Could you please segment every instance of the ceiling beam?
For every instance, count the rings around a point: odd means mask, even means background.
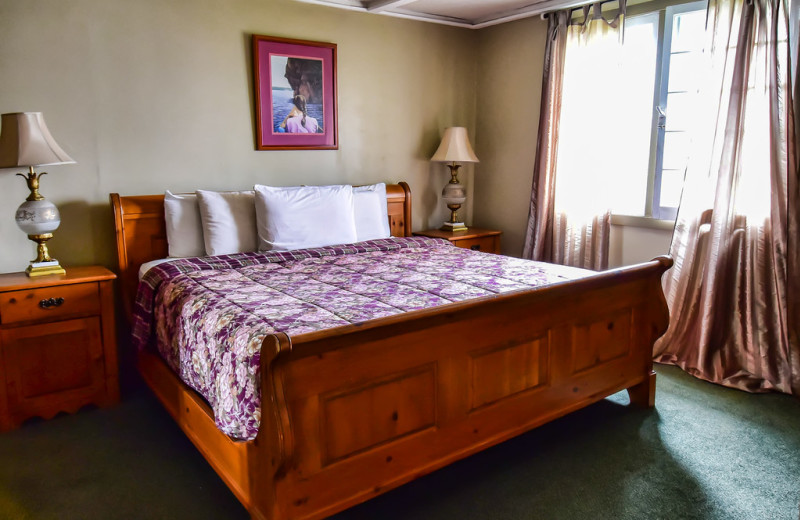
[[[366,7],[368,11],[374,13],[378,13],[386,10],[390,10],[407,4],[412,3],[417,0],[373,0],[368,3]]]
[[[509,22],[538,15],[543,15],[548,12],[567,8],[571,8],[585,4],[585,0],[544,0],[533,4],[488,16],[474,21],[471,28],[478,29]]]
[[[392,16],[415,17],[420,20],[437,23],[441,23],[469,28],[473,27],[473,22],[469,20],[445,15],[440,15],[415,11],[402,8],[394,8],[390,10],[380,12],[379,14]]]
[[[471,29],[479,29],[538,15],[558,9],[571,8],[584,4],[587,0],[543,0],[518,8],[509,10],[474,20],[470,20],[407,10],[399,6],[412,3],[418,0],[295,0],[302,2],[363,12],[368,12],[400,18],[429,22]]]
[[[419,21],[436,23],[446,25],[464,28],[475,28],[472,24],[463,20],[412,12],[405,12],[401,9],[397,11],[381,11],[375,14]],[[360,12],[368,12],[360,0],[295,0],[299,2],[317,5],[334,8],[338,8]]]
[[[329,0],[297,0],[298,2],[313,4],[327,7],[344,9],[353,11],[366,12],[366,8],[362,4],[361,0],[339,0],[335,1]]]

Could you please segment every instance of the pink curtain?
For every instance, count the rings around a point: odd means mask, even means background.
[[[558,146],[559,121],[561,109],[561,94],[564,68],[563,63],[567,38],[567,29],[570,17],[570,9],[548,13],[548,25],[544,65],[541,103],[536,155],[525,242],[523,252],[523,258],[549,262],[554,262],[554,245],[553,240],[554,214],[555,168]]]
[[[655,361],[674,364],[700,378],[749,391],[778,391],[800,395],[800,347],[798,343],[800,275],[798,176],[791,89],[786,4],[780,0],[710,0],[708,17],[707,74],[701,89],[698,121],[671,248],[675,265],[665,276],[664,287],[671,314],[670,329],[655,345]]]
[[[622,31],[626,0],[619,0],[619,9],[607,20],[598,3],[583,7],[575,21],[571,9],[549,13],[537,149],[523,257],[538,260],[598,270],[607,269],[608,263],[610,224],[609,199],[602,195],[609,188],[607,171],[618,168],[613,151],[622,143],[608,132],[608,119],[616,116],[606,105],[615,106],[614,96],[620,94],[613,73],[622,55]],[[589,103],[589,99],[604,99],[607,103]],[[587,77],[597,78],[592,82],[585,81]]]

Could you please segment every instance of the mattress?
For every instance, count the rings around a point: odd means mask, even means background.
[[[174,258],[165,258],[161,259],[158,259],[146,262],[141,265],[138,272],[138,279],[141,281],[145,274],[153,267],[162,263],[177,260]]]
[[[288,252],[252,253],[176,260],[151,267],[140,282],[134,318],[134,340],[140,348],[153,340],[161,356],[186,384],[198,391],[211,405],[219,429],[234,438],[249,440],[256,436],[260,422],[260,347],[267,334],[281,331],[292,337],[311,332],[364,322],[415,310],[430,308],[470,299],[567,281],[593,274],[585,270],[477,252],[452,246],[448,241],[423,237],[407,237],[376,240],[354,244]]]

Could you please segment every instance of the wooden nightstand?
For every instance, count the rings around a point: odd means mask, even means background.
[[[437,238],[443,238],[451,242],[458,247],[496,254],[500,254],[500,239],[501,231],[470,227],[466,230],[462,231],[445,231],[436,229],[414,232],[413,235]]]
[[[38,416],[48,419],[61,411],[73,413],[86,404],[108,406],[119,401],[117,354],[112,282],[117,276],[102,266],[68,267],[65,275],[52,275],[30,278],[23,273],[0,274],[0,432],[16,428],[27,418]]]

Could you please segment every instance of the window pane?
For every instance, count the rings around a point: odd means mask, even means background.
[[[684,170],[672,170],[662,169],[660,206],[676,208],[679,204],[684,177]]]
[[[657,51],[657,14],[630,18],[626,22],[623,58],[617,83],[619,91],[624,94],[624,102],[617,106],[608,108],[607,131],[614,132],[615,138],[625,142],[625,152],[615,156],[616,166],[612,183],[619,188],[614,193],[611,209],[614,214],[644,215],[647,195],[647,180],[650,156],[650,143]],[[591,77],[587,81],[594,81]]]
[[[670,60],[668,90],[670,92],[694,92],[698,89],[697,79],[701,73],[700,67],[702,63],[700,59],[701,54],[685,52],[671,55]]]
[[[690,129],[696,113],[694,108],[694,104],[696,100],[696,92],[687,93],[671,93],[667,95],[666,118],[666,131],[685,131]]]
[[[664,139],[664,147],[662,169],[667,169],[684,170],[688,159],[689,149],[689,136],[687,132],[666,132]]]
[[[703,46],[706,16],[705,10],[700,10],[676,14],[673,18],[671,49],[672,53],[691,51],[701,51]]]

